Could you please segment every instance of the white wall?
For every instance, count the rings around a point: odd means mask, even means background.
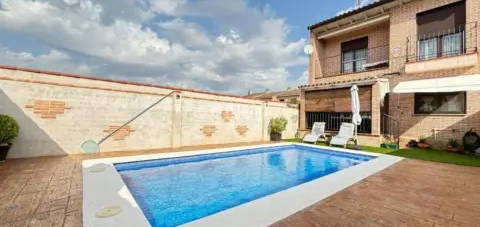
[[[110,125],[120,125],[156,101],[172,89],[166,88],[73,77],[30,72],[20,70],[0,69],[0,114],[12,115],[20,123],[20,136],[16,139],[8,157],[12,158],[81,153],[80,144],[87,139],[99,140],[109,133],[103,131]],[[101,146],[102,151],[140,150],[144,149],[241,142],[269,141],[268,124],[271,118],[283,116],[288,120],[287,130],[283,134],[283,138],[293,138],[297,132],[298,118],[298,109],[289,107],[284,103],[258,101],[236,97],[183,90],[173,97],[169,97],[129,125],[135,130],[121,140],[108,139]],[[57,114],[55,118],[43,118],[31,108],[26,107],[35,100],[43,100],[64,101],[69,108],[62,114]],[[216,130],[211,136],[206,136],[202,130],[203,126],[215,126]],[[233,116],[228,122],[222,117],[222,111],[231,112]],[[245,126],[249,129],[243,136],[235,129],[239,126]]]

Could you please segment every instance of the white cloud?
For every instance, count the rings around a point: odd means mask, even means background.
[[[164,32],[165,38],[169,39],[186,46],[186,47],[194,49],[198,48],[199,49],[204,49],[211,48],[212,44],[211,40],[208,36],[202,29],[199,25],[177,18],[172,20],[165,21],[158,23],[158,26],[166,32]]]
[[[9,50],[5,48],[0,48],[0,61],[3,64],[20,66],[25,67],[32,67],[36,68],[63,71],[70,72],[74,72],[84,74],[90,74],[92,70],[90,67],[84,64],[75,64],[71,63],[71,59],[69,55],[57,50],[51,50],[49,53],[37,55],[27,52],[16,52]]]
[[[175,15],[176,14],[179,7],[184,5],[186,4],[186,0],[160,0],[156,1],[152,1],[151,4],[152,5],[151,10],[154,12],[161,14],[171,15]]]
[[[299,66],[306,66],[307,58],[301,52],[305,40],[288,41],[289,27],[282,18],[274,17],[268,10],[249,7],[245,0],[231,0],[226,4],[220,0],[164,0],[160,1],[138,0],[133,1],[123,0],[113,1],[67,0],[36,1],[30,0],[0,0],[1,5],[6,11],[0,11],[0,28],[34,38],[52,49],[49,55],[64,54],[63,59],[51,60],[49,64],[58,64],[58,68],[72,69],[71,65],[82,65],[89,57],[95,60],[90,66],[92,73],[117,78],[187,87],[236,93],[242,93],[251,88],[259,90],[266,88],[279,89],[298,85],[296,79],[290,79],[288,67]],[[22,53],[14,53],[15,57],[9,57],[24,65],[29,62],[42,61],[41,57],[27,54],[23,57],[30,60],[22,59]],[[208,26],[191,18],[202,18],[211,22]],[[68,57],[67,52],[75,53],[76,57]],[[3,58],[9,55],[3,51]],[[58,50],[66,50],[66,52],[55,52]],[[17,64],[12,59],[10,64]]]
[[[308,78],[309,74],[308,76],[309,72],[308,71],[304,71],[302,74],[302,76],[297,79],[297,83],[301,85],[305,85],[308,84]]]

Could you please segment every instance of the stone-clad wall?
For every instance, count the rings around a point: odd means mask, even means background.
[[[126,121],[172,90],[173,88],[112,81],[75,76],[62,75],[37,71],[19,70],[0,67],[0,114],[8,114],[17,119],[21,128],[19,137],[14,141],[14,145],[9,153],[9,158],[44,156],[81,153],[80,144],[87,139],[98,140],[114,130]],[[271,118],[281,116],[287,118],[289,122],[283,137],[288,139],[296,136],[298,121],[298,108],[288,107],[286,103],[266,102],[219,94],[206,93],[180,89],[174,96],[169,97],[102,144],[102,151],[136,150],[187,146],[207,144],[216,144],[240,142],[269,141],[268,124]]]

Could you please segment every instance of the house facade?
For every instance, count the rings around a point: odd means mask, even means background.
[[[400,145],[404,145],[411,139],[426,138],[429,143],[438,147],[445,146],[448,140],[454,138],[461,142],[463,135],[472,128],[480,132],[480,93],[477,89],[480,84],[480,72],[478,48],[479,37],[480,0],[381,0],[368,5],[320,22],[309,27],[313,51],[310,56],[308,85],[300,86],[300,135],[308,132],[314,121],[325,121],[329,131],[337,131],[341,123],[351,121],[350,93],[349,88],[355,84],[359,86],[362,122],[358,129],[362,144],[378,145],[388,138],[400,139]]]

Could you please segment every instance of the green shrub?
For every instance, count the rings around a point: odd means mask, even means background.
[[[453,138],[451,140],[450,138],[447,145],[452,147],[455,148],[459,146],[459,144],[457,140]]]
[[[281,117],[279,118],[277,118],[271,119],[269,126],[270,133],[281,133],[286,129],[287,121],[285,118]]]
[[[15,119],[9,116],[5,115],[0,115],[0,144],[3,144],[11,142],[12,140],[18,136],[19,132],[19,128],[18,124]]]

